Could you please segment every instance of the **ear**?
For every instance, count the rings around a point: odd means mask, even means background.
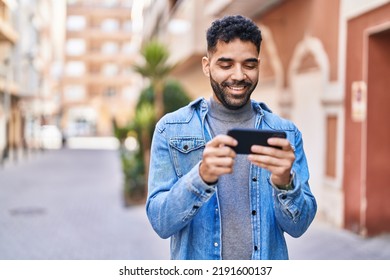
[[[202,59],[202,69],[204,74],[208,77],[210,76],[210,65],[209,58],[205,56]]]

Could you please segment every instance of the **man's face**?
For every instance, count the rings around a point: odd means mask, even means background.
[[[210,81],[216,100],[227,108],[234,110],[241,108],[248,102],[252,93],[257,86],[259,73],[259,62],[258,53],[255,45],[250,42],[245,42],[238,39],[228,43],[219,41],[215,52],[209,55],[209,57],[204,57],[202,61],[204,73],[210,77]]]

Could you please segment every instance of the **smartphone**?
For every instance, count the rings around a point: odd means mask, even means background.
[[[251,129],[235,128],[228,131],[228,135],[234,138],[238,141],[238,146],[232,147],[235,152],[239,154],[248,154],[252,152],[250,150],[252,145],[271,146],[267,143],[267,139],[275,137],[282,138],[288,137],[284,131],[276,130],[267,130]],[[280,148],[279,146],[274,148]]]

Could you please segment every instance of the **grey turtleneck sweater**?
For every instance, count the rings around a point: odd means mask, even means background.
[[[217,194],[219,199],[222,228],[222,259],[251,259],[253,246],[252,241],[251,214],[249,192],[249,175],[250,163],[247,159],[247,155],[237,155],[235,161],[233,173],[220,176],[217,186]],[[209,109],[207,116],[207,121],[210,127],[213,137],[219,134],[227,134],[228,130],[235,127],[246,128],[253,128],[255,124],[255,120],[256,114],[249,101],[244,107],[237,110],[229,110],[212,98],[208,101]]]

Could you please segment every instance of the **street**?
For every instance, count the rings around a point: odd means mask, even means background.
[[[0,171],[0,259],[25,260],[62,260],[66,259],[73,260],[148,260],[169,259],[169,240],[162,240],[155,234],[147,220],[144,205],[125,207],[123,203],[121,169],[118,152],[113,150],[62,149],[35,153],[19,162],[6,164]],[[390,259],[390,234],[366,239],[349,232],[315,221],[306,233],[298,239],[287,237],[291,259]]]
[[[169,259],[169,252],[168,241],[160,239],[153,231],[147,222],[144,206],[125,207],[122,200],[121,169],[117,151],[109,150],[77,150],[66,149],[49,151],[33,155],[28,160],[0,169],[0,259],[110,259]]]

